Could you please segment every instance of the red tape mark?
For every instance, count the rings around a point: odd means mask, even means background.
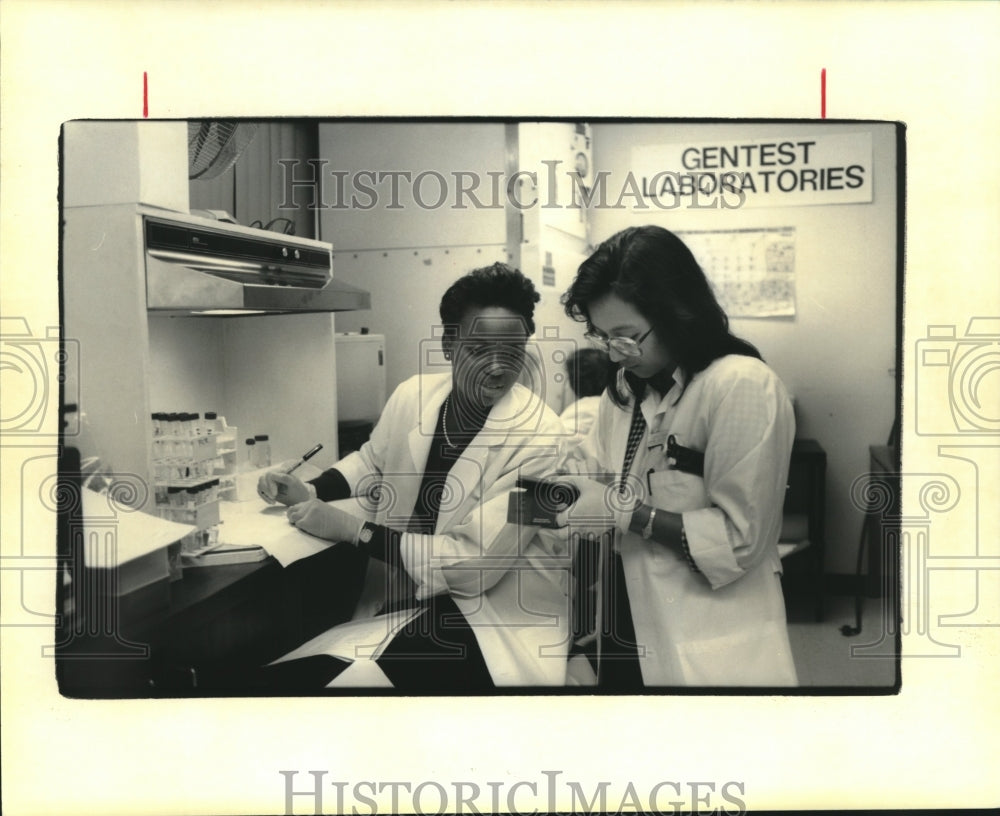
[[[826,70],[825,68],[821,70],[821,118],[826,119]]]
[[[147,72],[143,71],[143,117],[148,119],[148,77]]]

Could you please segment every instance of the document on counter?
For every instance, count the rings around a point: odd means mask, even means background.
[[[260,498],[237,502],[223,502],[220,509],[221,521],[219,539],[222,544],[242,546],[261,546],[284,567],[327,549],[333,542],[318,538],[296,528],[287,519],[287,508],[283,505],[269,505]],[[331,504],[362,518],[367,517],[355,500],[351,499]]]
[[[273,661],[272,665],[292,660],[320,655],[327,655],[353,661],[358,660],[376,660],[395,635],[410,622],[426,611],[422,606],[398,611],[363,619],[350,621],[334,626],[291,652]]]
[[[121,505],[111,496],[84,488],[81,492],[82,507],[81,512],[84,540],[89,545],[84,548],[85,566],[92,568],[106,568],[117,567],[162,550],[196,529],[194,526],[168,520]]]

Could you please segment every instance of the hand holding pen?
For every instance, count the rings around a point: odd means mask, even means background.
[[[262,499],[271,504],[278,502],[290,506],[307,500],[314,497],[314,493],[308,485],[292,474],[303,464],[310,459],[322,449],[322,444],[318,444],[289,466],[269,471],[262,475],[258,482],[258,493]]]

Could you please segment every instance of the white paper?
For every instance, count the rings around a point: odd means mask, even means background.
[[[418,607],[336,625],[277,660],[271,665],[291,660],[319,655],[327,655],[349,660],[376,660],[394,636],[408,623],[426,610]]]
[[[259,498],[238,502],[223,502],[220,509],[221,521],[219,539],[222,544],[244,546],[253,545],[262,547],[284,567],[302,559],[323,551],[335,543],[317,538],[294,527],[287,519],[287,507],[283,505],[270,505]],[[360,518],[368,517],[354,499],[329,503]]]
[[[390,689],[394,688],[393,684],[385,674],[377,662],[373,660],[359,660],[352,663],[332,680],[327,684],[326,688],[358,688],[362,689],[385,688]]]
[[[82,489],[82,519],[84,539],[89,545],[84,547],[85,565],[92,568],[105,568],[118,566],[166,547],[194,531],[197,527],[168,520],[140,511],[130,509],[115,502],[110,496],[87,489]],[[109,546],[100,546],[101,538]],[[96,536],[98,546],[91,546]]]

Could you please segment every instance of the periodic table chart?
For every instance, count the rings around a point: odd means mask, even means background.
[[[774,227],[769,228],[696,231],[677,231],[678,235],[685,241],[712,283],[720,303],[730,317],[758,317],[793,316],[795,312],[795,227]]]

